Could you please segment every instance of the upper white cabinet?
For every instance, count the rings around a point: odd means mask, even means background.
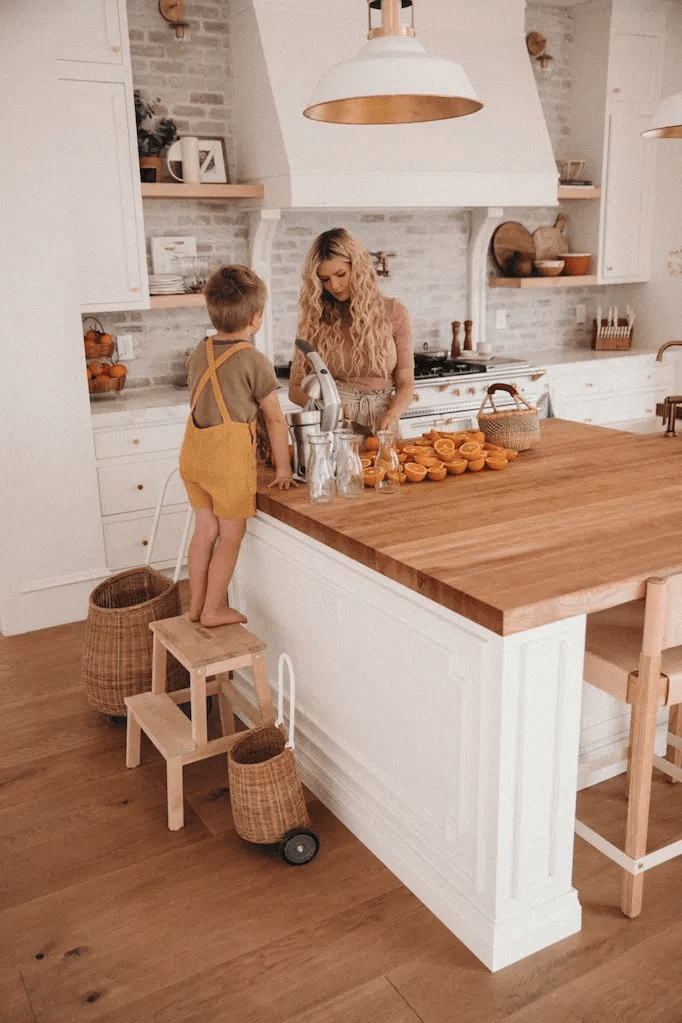
[[[68,0],[65,19],[59,18],[57,75],[63,99],[65,172],[72,183],[72,220],[74,224],[81,282],[81,307],[84,312],[149,308],[145,242],[130,59],[129,54],[125,0]]]
[[[127,48],[124,44],[127,22],[124,5],[119,4],[119,0],[85,0],[61,0],[58,11],[53,19],[53,33],[56,39],[56,57],[60,60],[122,65]],[[123,7],[123,21],[121,17],[121,7]]]
[[[573,79],[570,136],[566,157],[587,159],[587,174],[601,189],[601,199],[595,203],[580,203],[573,212],[571,246],[574,251],[587,251],[595,254],[598,283],[608,284],[646,281],[650,271],[651,232],[656,145],[641,136],[660,97],[667,0],[593,0],[574,8],[574,47],[577,68]]]

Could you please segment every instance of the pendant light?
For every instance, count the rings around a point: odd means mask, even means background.
[[[668,138],[682,138],[682,91],[662,100],[655,112],[648,128],[641,134],[645,137]]]
[[[303,112],[309,119],[342,124],[389,124],[428,121],[457,117],[476,112],[483,105],[478,99],[471,83],[461,66],[452,60],[430,56],[416,38],[413,26],[414,0],[368,0],[369,27],[368,42],[355,58],[341,62],[323,74],[314,91],[309,105]],[[381,12],[381,26],[372,27],[372,10]],[[410,24],[401,23],[401,5],[410,16]]]

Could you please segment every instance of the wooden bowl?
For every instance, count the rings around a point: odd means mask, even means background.
[[[534,262],[534,266],[538,274],[543,277],[549,277],[558,276],[564,268],[564,259],[557,259],[555,260],[537,260]]]
[[[563,274],[570,276],[581,276],[589,273],[591,256],[590,254],[580,253],[562,253],[557,256],[564,261],[564,265]]]

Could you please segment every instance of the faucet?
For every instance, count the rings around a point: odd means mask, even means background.
[[[682,341],[679,340],[675,341],[670,341],[662,345],[658,351],[656,358],[656,361],[662,362],[663,352],[668,348],[672,346],[682,346]]]

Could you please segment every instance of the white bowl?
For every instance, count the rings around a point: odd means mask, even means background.
[[[554,260],[538,260],[534,261],[534,266],[540,276],[548,277],[557,276],[561,273],[564,268],[564,260],[560,259]]]

